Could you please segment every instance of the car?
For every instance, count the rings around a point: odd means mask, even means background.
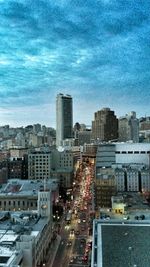
[[[76,256],[74,256],[70,259],[70,263],[72,263],[76,260]]]
[[[128,216],[124,216],[123,219],[125,220],[129,220],[131,218]]]
[[[81,232],[77,230],[75,233],[77,235],[81,234],[79,233]]]
[[[88,256],[84,255],[82,259],[85,263],[86,262],[88,261]]]
[[[88,241],[90,242],[87,242],[87,246],[91,248],[92,246],[92,241]]]
[[[81,243],[85,243],[87,241],[85,239],[81,239],[80,241]]]
[[[69,240],[67,243],[67,246],[71,246],[72,244],[71,240],[70,242]]]

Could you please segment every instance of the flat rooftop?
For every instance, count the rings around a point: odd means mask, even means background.
[[[150,255],[149,251],[150,243],[150,222],[146,221],[138,222],[134,221],[130,222],[126,221],[124,222],[120,221],[112,220],[104,222],[103,220],[95,220],[94,226],[93,249],[92,261],[93,261],[91,266],[102,267],[150,267]]]
[[[29,196],[34,194],[35,196],[39,193],[37,192],[44,189],[44,181],[38,180],[29,180],[13,179],[9,179],[7,183],[8,184],[3,184],[1,189],[0,190],[0,196],[10,196],[11,198],[12,194],[14,196],[18,195],[22,196],[26,195],[25,196],[29,195]],[[49,179],[46,184],[46,188],[51,189],[49,190],[54,191],[57,189],[58,185],[58,180],[56,179]]]

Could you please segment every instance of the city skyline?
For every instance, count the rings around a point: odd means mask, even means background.
[[[58,0],[54,1],[50,0],[37,1],[33,0],[19,0],[15,1],[9,0],[0,0],[0,14],[1,18],[0,33],[1,40],[0,47],[0,98],[1,102],[0,113],[0,119],[1,125],[9,124],[11,126],[25,126],[29,124],[39,123],[56,128],[56,110],[55,101],[57,93],[70,94],[73,99],[73,108],[74,122],[84,123],[90,126],[94,116],[94,112],[100,110],[104,107],[108,107],[112,110],[114,110],[117,117],[123,116],[132,110],[136,111],[138,117],[149,115],[150,90],[149,71],[150,60],[148,56],[150,51],[149,43],[150,29],[150,14],[149,16],[150,3],[131,0],[124,1],[118,0],[94,0],[96,1]]]

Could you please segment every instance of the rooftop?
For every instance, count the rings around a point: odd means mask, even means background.
[[[0,196],[7,196],[7,198],[10,194],[10,197],[15,195],[19,196],[24,195],[33,195],[34,193],[35,197],[38,193],[38,191],[44,190],[44,181],[38,180],[26,180],[14,179],[10,179],[7,184],[2,185],[2,187],[0,190]],[[57,179],[49,179],[45,184],[46,184],[46,188],[53,191],[53,190],[55,191],[56,190],[58,185],[57,183]]]
[[[130,266],[145,267],[149,267],[150,259],[150,254],[148,253],[148,249],[150,246],[150,239],[148,238],[150,234],[150,221],[141,221],[143,222],[132,221],[128,222],[128,221],[123,222],[121,221],[111,220],[109,221],[95,220],[95,224],[94,231],[95,231],[93,244],[94,248],[93,253],[93,263],[92,267],[94,266],[101,267],[126,267]],[[94,265],[95,262],[98,265]]]

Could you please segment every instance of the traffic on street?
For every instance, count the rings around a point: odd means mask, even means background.
[[[89,164],[84,167],[85,168],[80,168],[80,171],[73,184],[74,184],[71,194],[72,194],[72,200],[67,203],[60,225],[59,234],[61,238],[60,244],[54,261],[52,267],[79,267],[83,266],[88,267],[90,266],[91,259],[92,239],[92,230],[93,220],[95,215],[94,206],[93,183],[93,165]]]

